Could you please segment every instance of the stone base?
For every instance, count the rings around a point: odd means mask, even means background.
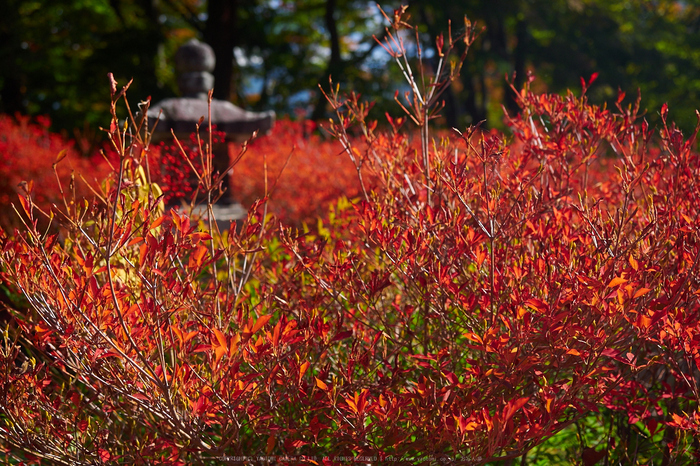
[[[228,231],[230,226],[231,222],[236,222],[238,228],[247,216],[248,212],[241,204],[234,203],[232,204],[214,204],[212,207],[213,216],[220,231]],[[195,207],[192,213],[194,216],[201,217],[205,222],[208,218],[208,210],[206,205],[200,205]]]

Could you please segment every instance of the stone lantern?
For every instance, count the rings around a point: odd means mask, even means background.
[[[174,98],[168,98],[149,107],[149,127],[153,127],[160,113],[159,121],[152,136],[153,143],[171,139],[173,131],[180,141],[189,141],[189,135],[195,132],[197,123],[203,117],[202,129],[207,127],[209,114],[208,93],[214,86],[214,78],[212,74],[216,60],[213,50],[210,46],[193,38],[179,48],[175,56],[175,65],[178,76],[177,80],[182,96]],[[214,168],[220,172],[227,170],[229,163],[228,146],[226,142],[241,142],[249,138],[254,131],[264,134],[270,131],[274,123],[275,113],[271,111],[257,113],[246,111],[225,100],[213,99],[211,103],[211,120],[217,131],[225,132],[225,143],[214,144],[212,148]],[[233,203],[229,187],[228,177],[224,177],[224,185],[227,189],[221,201],[225,203]]]

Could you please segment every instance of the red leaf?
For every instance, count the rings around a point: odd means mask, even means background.
[[[266,448],[266,454],[269,455],[271,454],[274,448],[276,439],[274,435],[270,435],[268,438]]]
[[[444,38],[442,33],[440,33],[440,34],[436,39],[436,46],[438,53],[439,56],[442,57],[444,56],[443,48],[444,46]]]
[[[99,456],[101,461],[106,463],[107,462],[110,460],[111,456],[111,455],[107,450],[103,449],[99,449],[98,452]]]
[[[353,331],[351,330],[347,330],[349,331],[340,332],[334,336],[331,342],[333,342],[345,339],[352,336],[353,335]]]
[[[618,93],[617,102],[619,104],[624,100],[626,93],[618,89]]]
[[[78,428],[81,433],[86,431],[88,427],[89,424],[87,420],[82,420],[78,422],[77,425]]]
[[[111,73],[108,73],[108,78],[110,82],[110,91],[112,96],[116,95],[117,89],[117,82],[114,77],[113,73],[109,72]]]
[[[600,73],[596,72],[594,73],[593,73],[588,81],[588,84],[586,85],[590,86],[597,78],[599,74]]]
[[[281,325],[282,321],[280,319],[275,326],[273,332],[272,343],[274,347],[278,347],[280,333]]]
[[[606,454],[605,450],[598,451],[591,447],[583,448],[582,457],[582,461],[584,466],[593,466],[599,462],[600,460],[604,458]]]

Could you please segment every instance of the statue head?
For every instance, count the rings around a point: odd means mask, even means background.
[[[214,69],[216,61],[215,55],[212,48],[207,44],[195,39],[191,39],[179,48],[175,56],[175,65],[178,75],[177,80],[179,89],[184,97],[193,97],[206,99],[208,91],[214,87],[214,78],[211,73]]]

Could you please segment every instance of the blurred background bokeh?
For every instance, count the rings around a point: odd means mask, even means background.
[[[113,72],[121,85],[133,77],[130,99],[137,101],[150,97],[155,101],[177,94],[172,58],[178,46],[194,36],[211,44],[217,56],[215,96],[251,110],[274,110],[278,113],[317,118],[326,116],[324,102],[316,89],[319,82],[326,84],[329,74],[346,89],[352,89],[377,102],[376,119],[391,107],[394,92],[403,82],[372,36],[382,37],[386,23],[373,2],[347,0],[3,0],[0,13],[0,113],[48,116],[53,129],[88,139],[100,137],[97,127],[108,122],[108,72]],[[699,1],[631,0],[418,0],[408,2],[413,22],[421,27],[426,65],[437,58],[432,47],[434,36],[446,31],[449,19],[456,33],[463,25],[464,15],[486,28],[470,53],[460,80],[447,91],[444,124],[459,127],[486,119],[488,127],[502,127],[502,107],[516,111],[504,76],[515,74],[516,87],[521,84],[527,70],[536,73],[538,89],[554,92],[580,89],[579,79],[599,72],[599,78],[588,94],[595,103],[614,102],[619,88],[632,97],[641,89],[643,107],[648,109],[650,122],[655,122],[661,104],[668,101],[672,118],[686,130],[693,129],[700,90],[700,5]],[[400,3],[381,5],[390,14]]]

